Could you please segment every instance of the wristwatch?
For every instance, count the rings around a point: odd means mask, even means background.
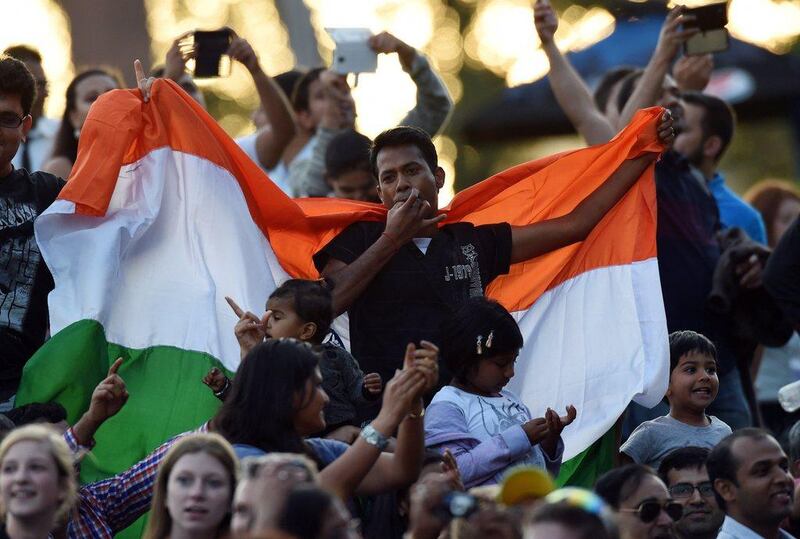
[[[360,433],[361,438],[367,443],[374,446],[382,451],[386,448],[389,442],[389,438],[380,433],[369,424],[362,429]]]

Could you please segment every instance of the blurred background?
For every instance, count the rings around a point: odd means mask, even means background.
[[[140,57],[147,67],[161,63],[173,39],[184,31],[231,26],[254,46],[267,73],[273,76],[296,66],[313,67],[329,63],[333,44],[324,29],[338,26],[367,27],[376,32],[386,30],[427,54],[457,103],[448,128],[435,141],[448,177],[445,200],[455,191],[517,163],[583,145],[559,111],[546,80],[548,66],[533,25],[532,3],[525,0],[2,0],[8,17],[0,37],[0,48],[23,42],[39,48],[51,87],[45,114],[56,119],[63,110],[65,89],[78,68],[100,64],[118,68],[130,87],[134,84],[132,60]],[[708,91],[733,102],[740,119],[734,141],[721,166],[731,186],[740,193],[752,184],[767,177],[798,181],[800,168],[800,0],[730,0],[728,11],[732,49],[716,57],[716,70]],[[557,40],[590,85],[608,67],[621,64],[644,66],[652,53],[667,7],[664,1],[594,0],[551,0],[561,17]],[[413,82],[402,72],[396,56],[381,55],[377,73],[360,75],[354,94],[357,104],[359,130],[371,137],[399,121],[415,102]],[[229,77],[202,82],[210,111],[233,137],[255,130],[249,117],[259,101],[245,68],[237,63]],[[711,2],[687,0],[686,5],[695,6]]]

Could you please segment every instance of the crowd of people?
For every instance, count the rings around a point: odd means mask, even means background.
[[[290,197],[335,197],[382,204],[388,211],[386,222],[355,222],[313,256],[321,280],[289,279],[271,292],[260,315],[243,309],[229,297],[242,361],[233,377],[213,368],[202,381],[220,402],[218,412],[191,431],[172,437],[131,468],[97,482],[78,484],[80,461],[92,450],[96,431],[129,403],[119,358],[90,396],[80,419],[70,426],[65,409],[55,401],[14,406],[23,366],[48,338],[47,295],[55,285],[35,241],[34,222],[65,186],[77,159],[81,130],[95,99],[123,85],[115,69],[96,67],[81,71],[68,86],[61,121],[43,115],[49,88],[40,53],[28,45],[9,46],[0,57],[0,409],[0,492],[1,538],[112,538],[147,513],[146,539],[246,537],[280,539],[491,537],[536,539],[621,538],[771,538],[800,536],[800,411],[787,412],[778,402],[778,389],[800,378],[800,191],[792,182],[759,182],[741,198],[728,187],[718,165],[734,135],[736,118],[727,102],[704,92],[713,69],[712,55],[683,56],[680,46],[697,31],[684,24],[692,17],[680,6],[668,13],[651,60],[644,68],[615,67],[591,91],[556,44],[557,13],[545,0],[536,0],[533,21],[550,64],[549,80],[558,102],[587,146],[608,143],[641,108],[663,106],[655,133],[664,151],[627,160],[567,215],[526,226],[441,224],[438,193],[445,183],[432,138],[444,128],[454,104],[426,56],[387,32],[373,36],[368,44],[377,54],[395,54],[417,88],[416,104],[403,120],[372,140],[355,130],[356,107],[346,78],[322,67],[267,76],[249,42],[233,33],[228,55],[249,71],[261,102],[253,117],[257,130],[235,142]],[[668,389],[661,404],[650,410],[632,403],[618,422],[616,465],[582,487],[556,485],[565,450],[562,435],[583,411],[572,405],[537,416],[509,389],[524,337],[510,311],[484,296],[487,286],[517,264],[583,240],[654,162],[658,221],[656,242],[670,353]],[[195,52],[182,46],[186,35],[177,37],[163,64],[147,75],[136,61],[137,84],[146,104],[155,78],[170,79],[205,109],[205,98],[186,67]],[[348,315],[350,345],[346,348],[331,324],[343,313]]]

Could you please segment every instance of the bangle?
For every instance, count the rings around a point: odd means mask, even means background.
[[[409,413],[406,418],[413,419],[420,419],[424,417],[425,415],[425,407],[423,406],[420,411],[419,413]]]
[[[226,377],[225,381],[225,385],[219,391],[215,391],[214,394],[219,399],[223,400],[227,393],[230,388],[231,383],[229,378]]]
[[[401,247],[401,246],[395,238],[385,231],[381,233],[381,235],[386,237],[390,242],[396,251],[398,251]]]
[[[378,431],[370,424],[361,429],[360,436],[367,444],[376,447],[379,451],[383,451],[387,446],[389,442],[389,438]]]

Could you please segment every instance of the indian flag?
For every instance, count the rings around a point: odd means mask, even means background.
[[[17,403],[61,401],[73,422],[86,410],[92,390],[118,356],[125,359],[120,371],[129,388],[130,399],[122,411],[99,430],[93,457],[83,462],[82,479],[93,480],[125,469],[171,435],[196,427],[213,414],[220,404],[200,380],[213,365],[233,374],[239,362],[239,349],[232,331],[236,318],[223,298],[231,295],[246,309],[261,313],[270,292],[287,277],[318,277],[310,256],[354,220],[385,220],[386,211],[380,206],[332,199],[289,200],[246,156],[209,115],[170,81],[157,81],[146,104],[135,90],[108,92],[94,104],[82,133],[78,159],[70,180],[57,201],[36,222],[37,241],[57,285],[49,298],[52,339],[27,363]],[[512,386],[535,413],[576,404],[578,420],[565,431],[566,458],[576,457],[611,428],[631,399],[651,407],[664,395],[668,368],[666,328],[655,255],[655,191],[652,166],[585,241],[520,264],[492,284],[486,293],[504,304],[518,319],[526,342]],[[449,222],[526,224],[566,214],[603,182],[624,160],[646,152],[661,152],[655,130],[660,108],[640,112],[626,129],[608,144],[566,153],[517,166],[458,194],[446,210]]]

